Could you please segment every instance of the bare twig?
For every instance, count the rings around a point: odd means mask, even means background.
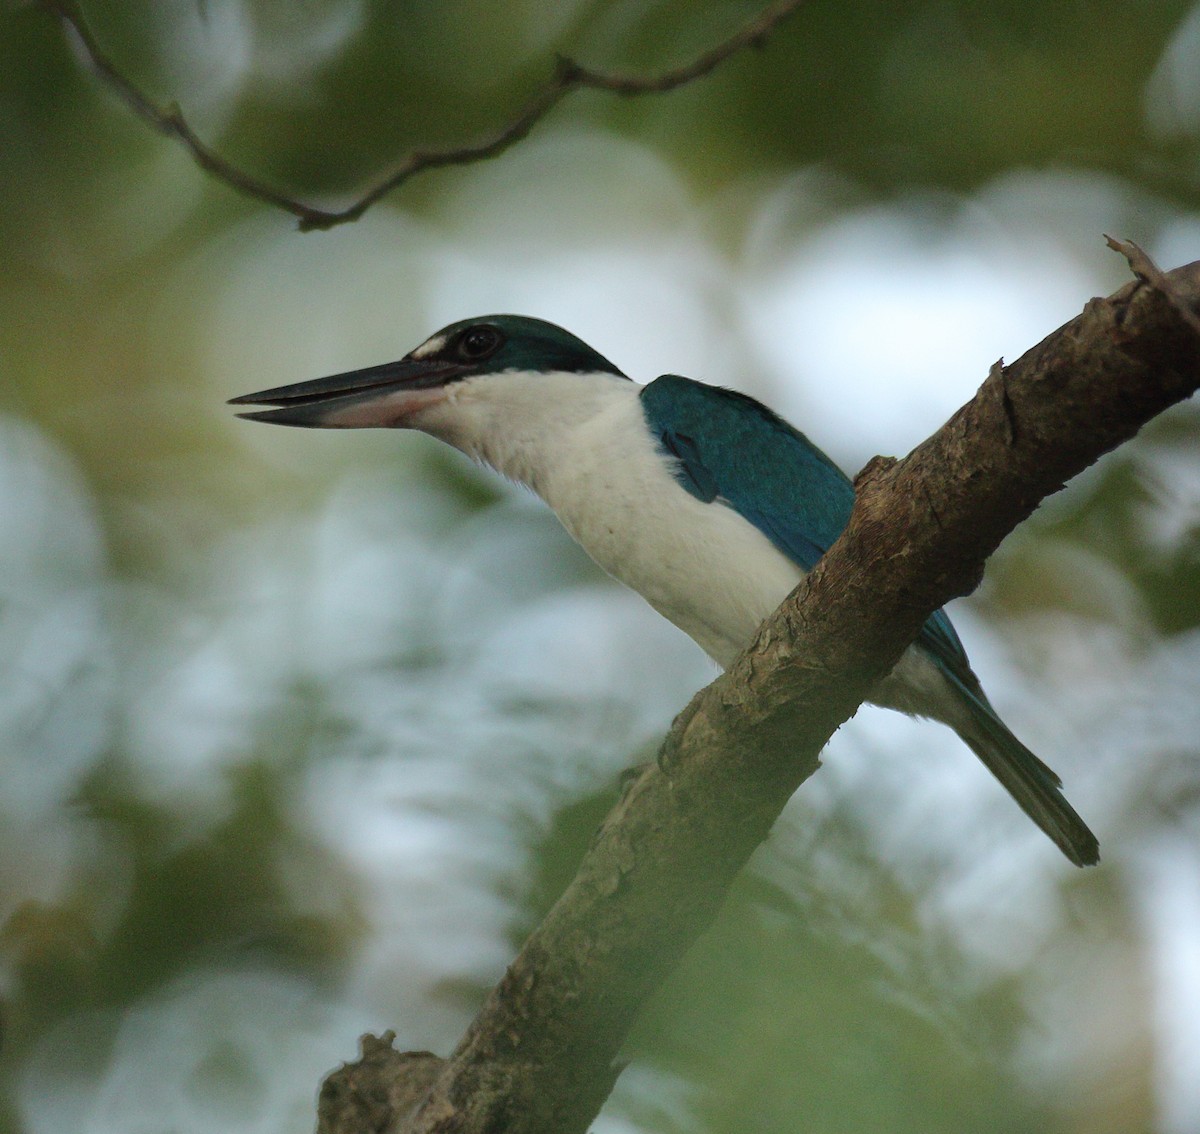
[[[605,91],[627,97],[669,92],[712,73],[723,62],[747,47],[760,47],[780,23],[799,8],[805,0],[778,0],[724,41],[684,65],[651,76],[612,75],[587,68],[566,57],[559,57],[552,77],[511,120],[489,136],[469,145],[430,151],[412,151],[392,171],[343,210],[325,210],[301,202],[225,160],[196,134],[175,104],[161,108],[120,70],[99,44],[74,0],[40,0],[42,6],[62,21],[76,39],[88,63],[100,79],[155,131],[180,143],[200,167],[241,194],[293,213],[298,218],[300,230],[328,229],[358,219],[378,201],[421,172],[445,166],[470,164],[498,155],[523,138],[566,96],[582,88]]]
[[[1141,247],[1133,241],[1125,241],[1106,235],[1108,246],[1124,256],[1134,274],[1148,285],[1159,291],[1174,307],[1187,324],[1200,335],[1200,317],[1191,309],[1167,276]]]

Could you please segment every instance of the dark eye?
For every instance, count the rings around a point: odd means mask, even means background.
[[[477,361],[488,357],[497,351],[504,342],[503,336],[498,329],[490,325],[479,325],[470,328],[463,333],[458,344],[458,354],[461,359],[468,361]]]

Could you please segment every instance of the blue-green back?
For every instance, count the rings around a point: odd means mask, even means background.
[[[845,527],[853,507],[854,489],[848,477],[808,438],[762,404],[743,394],[666,374],[644,387],[641,397],[647,424],[669,454],[678,459],[674,471],[678,483],[698,499],[732,507],[805,571],[811,570]],[[971,675],[965,652],[946,614],[938,609],[924,625],[918,642],[947,667]]]

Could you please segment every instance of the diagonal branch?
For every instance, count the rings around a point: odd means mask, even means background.
[[[404,1134],[504,1131],[508,1134],[583,1134],[619,1073],[613,1060],[639,1009],[715,916],[728,887],[797,787],[817,768],[820,749],[900,656],[932,609],[974,588],[993,549],[1046,497],[1157,414],[1200,388],[1200,337],[1192,324],[1200,307],[1200,261],[1166,274],[1146,270],[1140,250],[1122,247],[1141,277],[1109,298],[1091,300],[1082,313],[1010,366],[995,366],[974,398],[903,461],[876,458],[858,478],[855,511],[845,532],[726,674],[698,694],[675,722],[655,763],[630,786],[599,832],[574,881],[520,951],[417,1109],[380,1114],[380,1100],[396,1094],[392,1075],[371,1079],[361,1064],[330,1077],[322,1094],[319,1134],[345,1134],[365,1128],[363,1107],[374,1106],[371,1129]],[[436,1065],[416,1056],[423,1092]]]
[[[730,57],[749,47],[761,47],[776,27],[800,7],[804,0],[777,0],[725,40],[688,63],[655,75],[641,76],[609,74],[587,68],[565,57],[559,57],[552,77],[510,121],[476,143],[441,150],[413,151],[401,160],[392,171],[343,210],[325,210],[301,202],[223,158],[194,132],[177,105],[159,106],[121,71],[99,44],[74,0],[39,0],[73,34],[92,70],[131,110],[157,132],[180,143],[200,167],[241,194],[292,213],[298,218],[301,231],[330,228],[359,219],[370,207],[420,173],[445,166],[472,164],[498,155],[522,139],[565,97],[581,88],[604,91],[628,97],[669,92],[710,74]]]

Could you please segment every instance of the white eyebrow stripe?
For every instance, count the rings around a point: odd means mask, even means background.
[[[446,335],[440,333],[433,336],[411,352],[411,357],[415,359],[423,359],[435,354],[445,346],[447,339]]]

